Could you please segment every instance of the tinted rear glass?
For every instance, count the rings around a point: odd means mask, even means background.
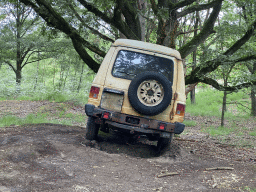
[[[116,77],[128,79],[133,79],[136,75],[146,71],[152,71],[161,73],[165,76],[172,82],[173,80],[173,60],[156,56],[140,53],[131,51],[121,50],[118,54],[115,62],[113,68],[112,74]]]

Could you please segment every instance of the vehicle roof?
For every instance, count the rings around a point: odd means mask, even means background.
[[[154,44],[151,43],[134,40],[128,39],[118,39],[111,45],[115,47],[116,46],[127,47],[139,49],[150,51],[166,55],[172,56],[178,59],[181,59],[180,53],[177,50],[160,45]]]

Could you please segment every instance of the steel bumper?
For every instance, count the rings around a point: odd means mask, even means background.
[[[157,133],[164,136],[168,133],[171,133],[180,134],[184,131],[185,125],[182,123],[177,122],[173,123],[170,123],[147,118],[143,117],[131,116],[131,115],[119,113],[96,107],[94,105],[90,104],[86,104],[85,107],[85,112],[87,116],[91,116],[96,117],[96,122],[99,123],[106,123],[114,127],[115,127],[132,131],[137,132],[139,132],[147,134],[151,134]],[[135,124],[129,123],[127,121],[127,117],[136,118],[134,119],[139,119],[139,123]],[[109,112],[109,118],[105,119],[103,118],[103,114],[107,112],[108,114]],[[164,125],[164,129],[162,129],[160,125]]]

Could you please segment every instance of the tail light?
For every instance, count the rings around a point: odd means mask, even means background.
[[[110,113],[108,112],[104,112],[102,117],[104,118],[102,119],[109,119]]]
[[[93,98],[97,99],[98,97],[99,92],[100,88],[99,87],[91,86],[91,89],[89,94],[89,98]]]
[[[162,123],[160,123],[158,129],[161,130],[165,130],[166,124]]]
[[[177,106],[176,110],[176,114],[181,115],[179,116],[184,116],[185,112],[185,105],[178,103]]]

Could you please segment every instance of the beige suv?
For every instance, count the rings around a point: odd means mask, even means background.
[[[186,98],[185,94],[185,90],[183,66],[181,57],[178,51],[163,46],[139,41],[124,39],[119,39],[113,43],[104,59],[92,84],[89,96],[88,104],[85,105],[85,112],[88,117],[86,136],[87,139],[92,140],[96,139],[99,129],[105,132],[109,132],[109,128],[137,135],[146,135],[151,140],[158,140],[158,149],[170,142],[174,134],[179,134],[183,132],[185,125],[182,123],[184,119]]]

